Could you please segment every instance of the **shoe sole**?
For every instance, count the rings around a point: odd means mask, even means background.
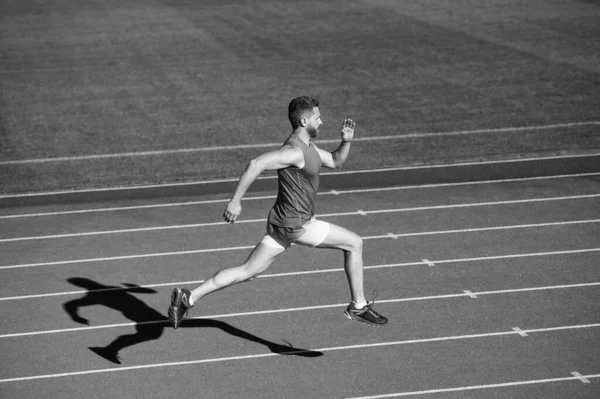
[[[182,305],[182,301],[181,301],[183,293],[182,289],[177,288],[173,290],[171,297],[171,302],[170,306],[168,310],[168,318],[170,322],[174,329],[177,329],[185,316],[186,316],[187,312],[183,314],[181,320],[177,321],[176,318],[176,313],[174,309]]]
[[[346,310],[345,312],[344,310],[344,314],[348,319],[360,322],[368,325],[372,327],[380,327],[384,326],[388,322],[380,324],[372,323],[363,319],[356,317],[350,313]]]

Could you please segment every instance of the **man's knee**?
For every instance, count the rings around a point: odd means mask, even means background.
[[[242,281],[246,281],[253,280],[265,271],[269,264],[244,263],[241,268],[243,277],[242,276]]]
[[[363,245],[363,239],[359,236],[357,235],[353,235],[351,241],[350,239],[349,246],[350,252],[358,253],[362,253]]]

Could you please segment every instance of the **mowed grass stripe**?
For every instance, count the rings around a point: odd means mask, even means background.
[[[189,153],[216,151],[238,150],[242,149],[263,148],[268,148],[281,146],[281,142],[273,143],[248,144],[221,146],[185,148],[181,149],[148,151],[85,155],[61,157],[27,159],[19,160],[0,161],[0,165],[13,165],[39,163],[63,162],[89,160],[133,157],[148,156],[154,156]],[[600,125],[600,121],[585,121],[583,122],[574,122],[544,125],[506,127],[487,129],[462,130],[443,132],[416,132],[404,134],[376,136],[362,137],[356,137],[352,141],[361,142],[415,138],[437,137],[463,135],[480,134],[489,134],[538,130],[561,129],[566,129],[584,126]],[[339,138],[329,140],[315,140],[315,144],[334,144],[339,142]]]

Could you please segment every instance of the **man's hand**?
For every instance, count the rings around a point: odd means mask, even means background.
[[[242,210],[241,204],[239,201],[235,200],[231,200],[228,204],[223,216],[226,222],[229,223],[233,224],[236,220]]]
[[[349,119],[345,119],[343,123],[342,129],[341,131],[342,141],[344,142],[348,142],[352,141],[354,133],[355,122],[353,120]]]

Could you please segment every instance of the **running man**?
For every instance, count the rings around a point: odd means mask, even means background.
[[[293,131],[280,149],[265,153],[250,161],[240,178],[232,198],[223,215],[226,222],[234,223],[242,211],[241,200],[250,186],[264,170],[278,170],[278,197],[268,216],[266,235],[256,246],[242,265],[221,270],[192,290],[175,288],[172,293],[167,317],[176,330],[190,308],[206,295],[238,283],[251,280],[265,271],[277,257],[293,244],[322,248],[332,248],[342,250],[344,255],[344,265],[350,288],[351,301],[344,313],[350,319],[376,326],[385,325],[388,320],[373,309],[373,302],[366,301],[363,285],[362,239],[356,234],[342,227],[315,219],[315,199],[319,186],[319,173],[322,166],[333,169],[341,168],[348,156],[354,133],[355,122],[350,119],[344,120],[341,132],[341,144],[332,153],[321,149],[309,140],[315,138],[322,123],[317,100],[309,97],[297,97],[290,102],[288,115]]]

